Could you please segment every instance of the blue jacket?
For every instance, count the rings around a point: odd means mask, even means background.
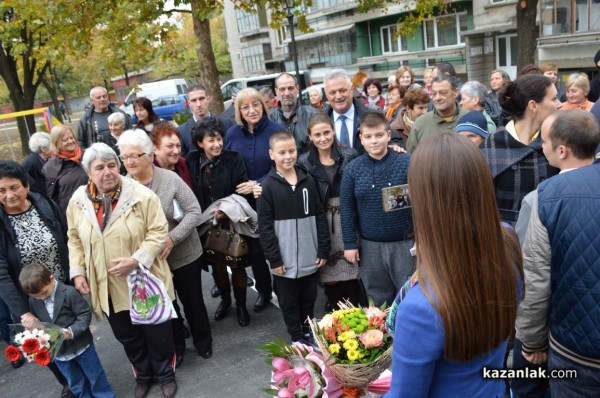
[[[482,368],[503,369],[507,339],[487,354],[477,357],[466,363],[450,362],[444,358],[445,334],[443,320],[418,285],[409,290],[398,309],[395,320],[395,335],[393,347],[392,376],[391,387],[385,398],[407,397],[416,398],[433,398],[440,397],[449,398],[478,397],[499,398],[504,397],[505,384],[502,379],[488,380],[482,378]]]
[[[288,131],[286,127],[272,121],[264,114],[262,118],[251,133],[245,125],[234,125],[227,131],[225,143],[225,149],[235,151],[242,155],[246,167],[248,178],[251,180],[261,182],[269,172],[273,164],[269,154],[269,140],[272,134],[279,131]]]
[[[600,367],[600,275],[600,219],[598,215],[600,211],[600,165],[594,164],[556,176],[538,186],[538,212],[541,223],[546,227],[551,248],[551,298],[549,310],[549,324],[552,346],[560,345],[564,351],[595,359]]]
[[[381,160],[377,160],[365,153],[349,163],[342,177],[340,197],[342,231],[345,251],[358,248],[357,231],[361,238],[377,242],[392,242],[399,241],[409,238],[413,231],[412,212],[410,208],[388,212],[384,212],[383,205],[382,188],[398,185],[407,184],[407,177],[410,155],[397,153],[389,149],[387,154]]]

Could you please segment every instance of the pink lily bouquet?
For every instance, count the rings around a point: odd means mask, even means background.
[[[325,364],[323,357],[312,348],[300,343],[295,343],[290,346],[280,339],[264,344],[262,349],[268,353],[265,362],[273,367],[271,379],[271,388],[263,390],[271,395],[280,398],[336,398],[342,396],[342,387],[335,379]]]
[[[359,395],[367,390],[370,383],[378,379],[385,370],[389,368],[392,358],[392,338],[388,332],[385,323],[388,313],[385,307],[381,308],[371,305],[365,308],[355,307],[347,302],[341,302],[337,304],[340,309],[326,315],[319,321],[313,319],[309,320],[313,334],[327,364],[337,381],[341,384],[345,391],[357,390]]]

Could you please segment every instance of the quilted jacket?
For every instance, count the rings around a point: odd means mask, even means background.
[[[534,199],[531,218],[523,249],[526,283],[526,292],[520,315],[521,320],[517,322],[517,337],[523,341],[524,350],[536,351],[545,348],[548,343],[555,351],[584,365],[600,369],[600,261],[600,220],[597,216],[600,206],[600,165],[595,164],[562,174],[540,184],[537,195]]]

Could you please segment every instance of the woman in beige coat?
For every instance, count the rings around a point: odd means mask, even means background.
[[[152,191],[128,178],[119,175],[120,163],[114,151],[104,143],[96,143],[87,149],[82,160],[82,165],[90,179],[88,184],[77,189],[70,200],[67,210],[70,275],[78,291],[83,294],[90,294],[93,311],[99,320],[105,314],[116,338],[123,346],[127,356],[132,365],[136,379],[135,398],[142,398],[147,395],[154,377],[158,379],[165,397],[174,397],[177,390],[174,371],[174,349],[171,322],[166,322],[156,325],[132,325],[130,316],[127,277],[139,264],[147,268],[164,283],[170,296],[174,298],[172,281],[167,261],[159,258],[168,232],[168,225],[159,199]]]

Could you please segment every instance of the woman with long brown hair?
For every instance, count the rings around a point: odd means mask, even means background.
[[[395,332],[391,389],[386,397],[504,397],[504,380],[487,380],[482,377],[482,368],[502,369],[508,338],[513,331],[522,284],[523,275],[519,245],[513,232],[501,226],[499,214],[494,199],[494,187],[486,163],[477,147],[461,135],[442,133],[423,142],[413,154],[408,176],[415,232],[418,280],[410,289],[403,288],[396,301],[401,301],[395,314]]]

